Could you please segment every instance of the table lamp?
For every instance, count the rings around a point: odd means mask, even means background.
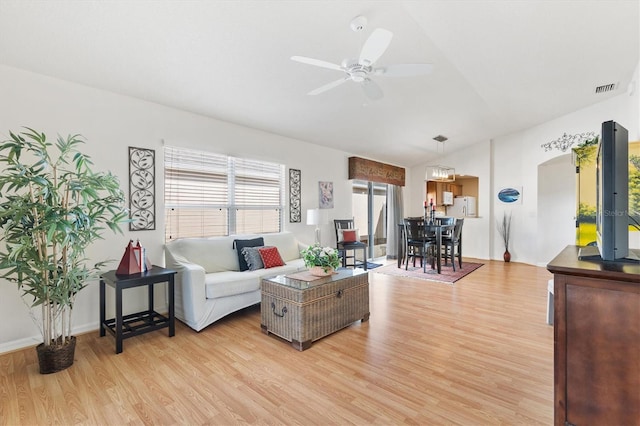
[[[315,232],[315,243],[320,245],[321,239],[321,232],[319,226],[322,222],[320,209],[308,209],[307,212],[307,222],[306,220],[307,225],[316,225]]]

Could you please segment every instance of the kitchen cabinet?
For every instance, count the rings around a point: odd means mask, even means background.
[[[462,185],[457,185],[453,183],[431,181],[427,181],[426,186],[426,192],[427,196],[426,201],[428,202],[433,198],[435,206],[443,206],[443,192],[452,192],[454,197],[463,195]]]
[[[637,425],[640,418],[640,327],[640,267],[639,263],[625,262],[582,261],[578,257],[578,246],[569,246],[547,265],[547,269],[554,274],[554,425]]]

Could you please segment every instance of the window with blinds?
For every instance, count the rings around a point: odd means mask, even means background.
[[[172,147],[165,147],[165,240],[189,237],[202,237],[238,234],[280,232],[282,226],[282,215],[284,203],[284,177],[285,167],[278,164],[254,160],[236,158],[208,152]]]

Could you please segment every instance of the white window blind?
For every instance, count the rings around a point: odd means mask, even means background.
[[[246,159],[242,159],[206,152],[174,147],[165,147],[165,178],[166,240],[187,237],[203,237],[235,234],[279,232],[281,228],[284,202],[284,166],[278,164]]]

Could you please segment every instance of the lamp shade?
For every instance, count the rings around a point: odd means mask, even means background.
[[[318,209],[308,209],[307,212],[307,217],[306,224],[309,225],[319,225],[321,222],[320,214],[320,210]]]

